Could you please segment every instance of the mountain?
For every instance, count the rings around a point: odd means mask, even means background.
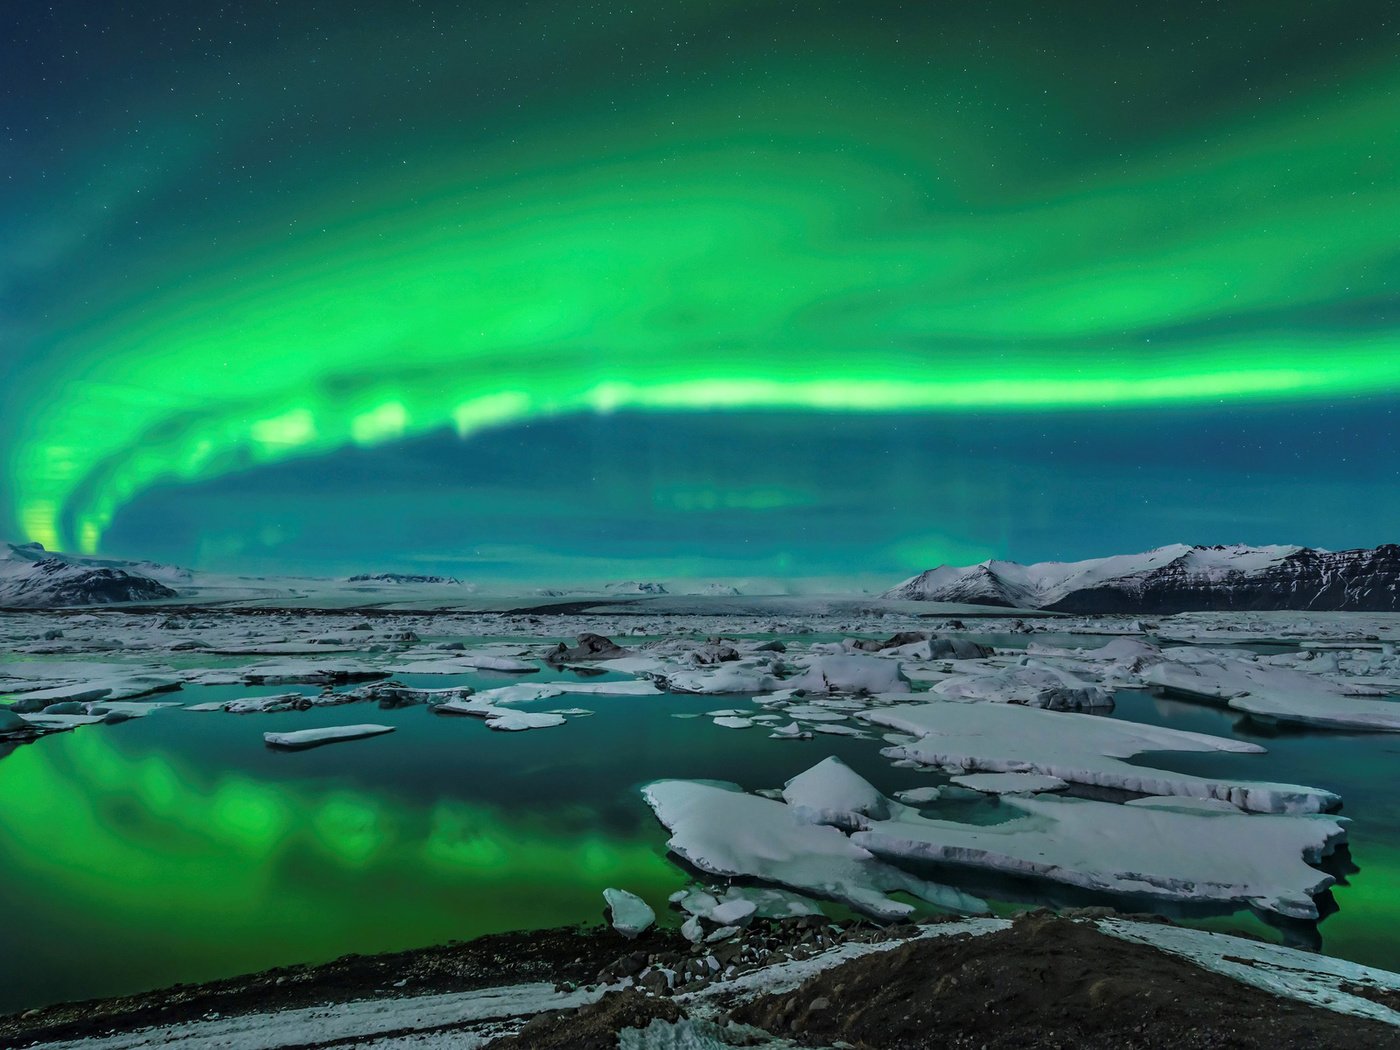
[[[938,566],[911,578],[881,595],[890,599],[953,602],[1076,613],[1170,613],[1190,611],[1331,610],[1400,611],[1400,544],[1345,551],[1329,551],[1297,546],[1192,546],[1177,544],[1142,553],[1066,563],[1052,562],[1023,565],[1015,562],[991,560],[967,567]]]
[[[606,584],[604,590],[610,594],[625,594],[664,595],[670,593],[665,585],[657,582],[628,580]]]
[[[422,584],[463,586],[463,581],[457,578],[438,575],[411,574],[391,572],[369,573],[354,575],[347,578],[347,582],[372,582],[396,584]]]
[[[150,563],[132,563],[71,556],[47,552],[40,544],[4,545],[0,546],[0,607],[42,608],[153,600],[178,596],[178,592],[145,572],[134,571],[139,565],[174,579],[180,578],[184,571]]]

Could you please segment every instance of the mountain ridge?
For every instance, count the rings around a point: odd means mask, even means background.
[[[1312,610],[1317,611],[1400,611],[1400,544],[1335,551],[1293,545],[1253,546],[1239,544],[1207,546],[1175,544],[1140,553],[1070,562],[1021,563],[992,559],[970,566],[940,565],[909,578],[880,595],[884,599],[953,602],[1071,613],[1170,613],[1200,611]]]

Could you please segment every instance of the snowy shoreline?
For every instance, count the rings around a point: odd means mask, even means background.
[[[526,1033],[588,1025],[589,1013],[610,1002],[626,1001],[641,1027],[616,1029],[614,1046],[784,1046],[781,1014],[772,1031],[747,1022],[770,1011],[765,1002],[798,1001],[829,972],[853,973],[887,953],[946,942],[951,952],[988,947],[978,958],[986,985],[973,985],[942,1003],[950,1012],[980,1005],[1003,965],[1010,982],[1028,957],[1045,951],[1047,930],[1054,942],[1083,941],[1131,959],[1147,981],[1178,980],[1204,995],[1224,993],[1241,1012],[1258,1003],[1281,1023],[1297,1018],[1312,1032],[1332,1031],[1374,1046],[1400,1045],[1400,975],[1244,939],[1120,916],[1059,918],[1036,912],[1019,918],[953,919],[931,924],[882,928],[801,918],[759,923],[724,944],[689,946],[674,933],[650,933],[634,941],[605,928],[501,935],[459,945],[367,957],[352,956],[323,966],[287,968],[110,1000],[61,1005],[0,1019],[0,1046],[72,1050],[128,1050],[167,1045],[192,1050],[235,1045],[245,1050],[344,1045],[384,1048],[566,1045],[569,1041],[538,1043]],[[1132,1020],[1139,994],[1128,991],[1092,1005],[1096,1035],[1107,1040]],[[1051,1031],[1074,1011],[1074,1002],[1044,1002],[1043,1014],[1006,1019],[1009,1036],[1030,1024]],[[1107,964],[1082,951],[1068,965],[1079,983],[1108,980]],[[722,959],[703,981],[676,977],[684,962]],[[1164,1033],[1203,1021],[1183,1007],[1160,1018]],[[910,973],[905,976],[930,982],[947,979],[949,972]],[[855,1004],[836,1000],[824,1007],[834,1015],[853,1011]],[[1228,1026],[1230,1017],[1217,1010],[1205,1023]],[[670,1043],[684,1029],[695,1042]],[[987,1045],[1008,1045],[993,1031]]]

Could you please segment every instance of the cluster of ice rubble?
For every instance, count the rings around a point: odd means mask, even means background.
[[[651,704],[677,694],[721,697],[723,705],[704,714],[676,713],[718,730],[761,733],[778,740],[866,739],[900,770],[947,774],[946,781],[886,796],[834,758],[820,762],[778,791],[752,793],[726,782],[662,780],[643,789],[677,856],[717,880],[741,879],[842,903],[883,920],[910,914],[904,894],[955,911],[980,912],[980,899],[912,872],[969,870],[1028,876],[1125,898],[1245,905],[1291,917],[1312,918],[1332,877],[1312,865],[1346,839],[1339,797],[1323,788],[1179,774],[1138,756],[1174,752],[1262,753],[1259,745],[1104,717],[1119,689],[1151,689],[1233,709],[1255,718],[1328,729],[1400,732],[1399,616],[1268,623],[1235,633],[1245,640],[1278,641],[1293,629],[1296,645],[1271,655],[1219,644],[1225,625],[1212,618],[1177,618],[1149,635],[1127,618],[1080,622],[1082,632],[1115,635],[1106,645],[1066,648],[1030,642],[1023,649],[979,643],[961,624],[874,617],[865,621],[661,620],[479,616],[229,615],[207,612],[181,617],[88,614],[58,618],[17,614],[0,621],[12,659],[0,664],[0,741],[13,741],[177,708],[170,695],[189,685],[245,685],[248,695],[187,707],[216,718],[364,702],[475,717],[500,732],[555,728],[592,712],[569,704],[604,694]],[[295,749],[388,733],[392,726],[358,723],[265,735],[268,746]],[[479,673],[522,676],[519,683],[488,688],[404,685],[395,675],[449,679]],[[999,798],[1001,821],[969,823],[944,804],[966,798]],[[697,936],[725,901],[687,909]],[[1168,644],[1169,627],[1210,644]],[[256,688],[319,685],[319,694]],[[548,644],[566,630],[578,636],[576,644]],[[569,678],[531,681],[545,667]],[[619,896],[613,914],[631,906]]]

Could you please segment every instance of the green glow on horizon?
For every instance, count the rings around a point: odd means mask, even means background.
[[[1358,303],[1387,293],[1400,188],[1386,167],[1399,144],[1392,79],[1356,83],[1223,128],[1206,143],[1169,144],[1071,178],[1017,186],[980,200],[975,189],[1006,145],[984,130],[936,123],[901,90],[902,68],[850,69],[833,70],[848,94],[827,109],[803,103],[820,84],[801,66],[775,70],[768,85],[734,86],[605,119],[534,122],[495,148],[454,151],[436,143],[408,167],[367,164],[296,207],[271,202],[233,226],[214,257],[192,241],[151,262],[143,273],[54,330],[8,471],[26,538],[93,552],[119,509],[153,484],[205,480],[236,469],[453,427],[461,434],[561,413],[765,409],[847,412],[1085,409],[1366,395],[1400,390],[1400,334],[1390,327],[1309,330],[1289,322],[1290,311]]]

